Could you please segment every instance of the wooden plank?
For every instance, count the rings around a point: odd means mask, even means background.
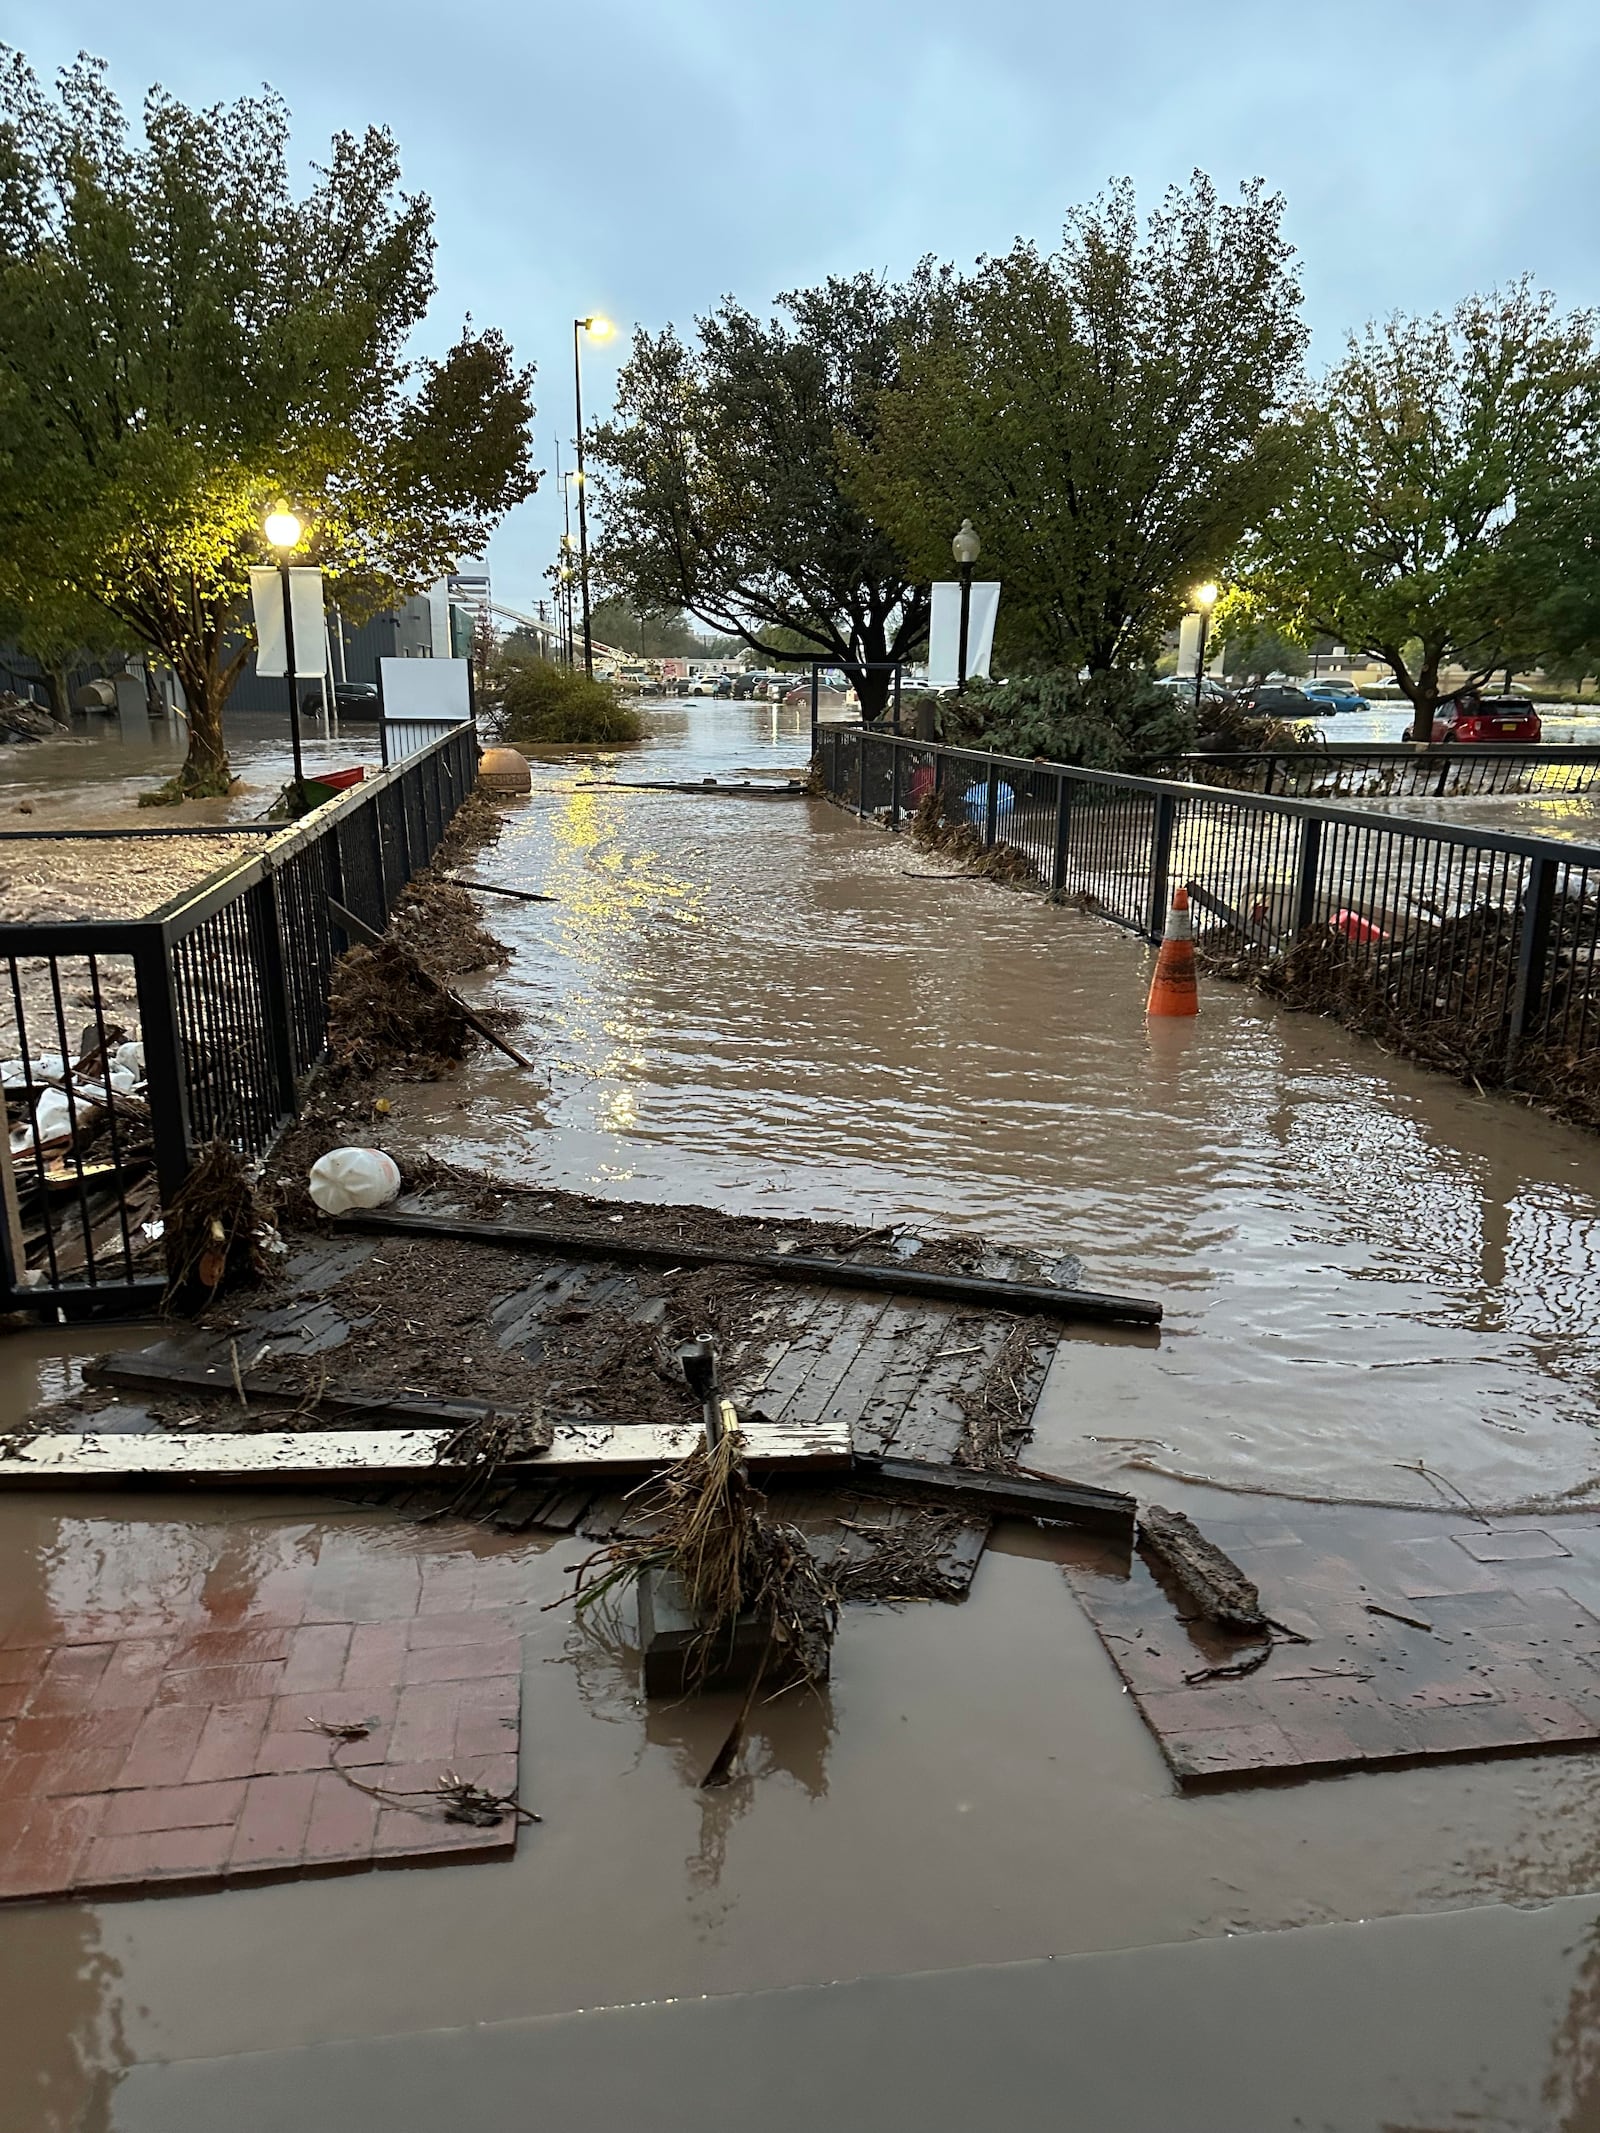
[[[838,1328],[813,1362],[804,1379],[783,1410],[784,1420],[798,1424],[817,1422],[829,1414],[849,1425],[849,1416],[840,1413],[836,1397],[858,1363],[863,1351],[891,1299],[850,1297]]]
[[[95,1485],[134,1480],[261,1485],[326,1483],[347,1478],[417,1480],[460,1473],[461,1466],[439,1462],[434,1454],[451,1433],[430,1430],[108,1434],[51,1434],[0,1445],[0,1486]],[[557,1424],[551,1451],[501,1470],[507,1480],[592,1473],[598,1481],[615,1472],[647,1470],[681,1460],[703,1440],[699,1424]],[[848,1467],[851,1455],[847,1432],[822,1426],[802,1430],[751,1422],[743,1429],[752,1465]]]
[[[761,1384],[752,1386],[744,1395],[745,1402],[777,1420],[784,1418],[790,1401],[800,1392],[818,1361],[844,1322],[851,1299],[842,1292],[828,1291],[817,1297],[802,1332],[787,1344]]]
[[[15,1283],[21,1287],[27,1268],[27,1254],[20,1212],[20,1203],[9,1145],[9,1125],[6,1119],[4,1105],[0,1103],[0,1223],[5,1229],[7,1258]]]
[[[780,1367],[807,1334],[828,1296],[824,1289],[810,1289],[785,1294],[781,1308],[782,1335],[772,1338],[760,1358],[747,1354],[729,1377],[724,1389],[741,1411],[757,1409],[771,1413],[774,1397],[787,1397],[787,1393],[775,1394]]]
[[[315,1400],[309,1400],[305,1389],[261,1373],[242,1373],[247,1411],[250,1406],[298,1407],[304,1402],[317,1413],[375,1420],[391,1417],[409,1427],[460,1427],[487,1418],[497,1411],[489,1402],[344,1391],[327,1386]],[[159,1349],[132,1353],[115,1352],[87,1359],[83,1371],[85,1382],[145,1391],[179,1391],[239,1401],[230,1361],[198,1362]]]
[[[967,1418],[955,1395],[959,1389],[985,1377],[1010,1332],[1010,1321],[967,1317],[947,1322],[945,1341],[930,1359],[927,1370],[908,1401],[904,1413],[887,1448],[889,1455],[948,1463],[966,1441]]]
[[[676,1244],[671,1245],[431,1214],[412,1210],[353,1211],[340,1219],[346,1227],[387,1234],[432,1236],[447,1240],[490,1244],[513,1250],[564,1251],[605,1259],[683,1266],[736,1266],[787,1282],[814,1283],[980,1304],[993,1309],[1047,1313],[1061,1318],[1154,1326],[1160,1323],[1163,1307],[1154,1300],[918,1269],[911,1264],[897,1265]]]
[[[1048,1519],[1115,1534],[1132,1545],[1136,1502],[1131,1495],[1067,1481],[943,1466],[890,1457],[879,1460],[858,1459],[852,1485],[915,1498],[930,1498],[980,1514]]]
[[[895,1347],[893,1358],[864,1404],[855,1432],[858,1451],[866,1454],[883,1453],[890,1444],[931,1364],[934,1354],[950,1338],[951,1316],[947,1311],[919,1310],[902,1304],[898,1307],[899,1325],[886,1334]]]

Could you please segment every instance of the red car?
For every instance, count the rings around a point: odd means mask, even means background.
[[[1440,703],[1435,712],[1431,735],[1433,743],[1456,741],[1465,744],[1509,742],[1536,743],[1541,739],[1542,725],[1534,705],[1524,698],[1509,696],[1482,698],[1473,690]]]

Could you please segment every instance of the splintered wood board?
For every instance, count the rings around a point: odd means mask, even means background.
[[[369,1479],[418,1479],[462,1470],[435,1457],[452,1432],[433,1430],[339,1431],[119,1434],[76,1433],[43,1435],[0,1456],[0,1485],[78,1485],[142,1480],[211,1483],[312,1483],[354,1477]],[[532,1481],[545,1475],[582,1477],[669,1465],[687,1456],[703,1438],[698,1423],[619,1425],[557,1425],[550,1450],[501,1469],[503,1478]],[[849,1427],[837,1424],[787,1425],[751,1422],[742,1431],[751,1463],[769,1467],[848,1467],[852,1456]]]

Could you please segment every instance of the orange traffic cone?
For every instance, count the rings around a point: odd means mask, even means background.
[[[1198,1012],[1197,980],[1187,890],[1180,886],[1174,893],[1148,997],[1147,1016],[1195,1016]]]

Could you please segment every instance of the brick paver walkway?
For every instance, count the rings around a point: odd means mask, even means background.
[[[1407,1760],[1591,1744],[1600,1739],[1600,1525],[1589,1519],[1459,1521],[1283,1503],[1247,1521],[1200,1520],[1203,1530],[1258,1586],[1264,1612],[1310,1640],[1276,1645],[1262,1668],[1237,1679],[1186,1677],[1249,1654],[1256,1640],[1228,1640],[1189,1625],[1182,1595],[1168,1592],[1144,1561],[1086,1545],[1067,1574],[1180,1783],[1185,1787]]]
[[[271,1575],[224,1596],[203,1585],[172,1607],[0,1625],[0,1899],[135,1892],[459,1856],[509,1856],[517,1836],[512,1816],[489,1828],[453,1822],[428,1798],[394,1804],[367,1796],[328,1767],[332,1742],[317,1724],[364,1724],[368,1735],[339,1749],[340,1766],[385,1793],[430,1794],[446,1773],[502,1796],[516,1789],[521,1656],[519,1639],[503,1613],[459,1608],[460,1582],[421,1577],[414,1563],[383,1583],[383,1619],[345,1619],[328,1607],[329,1580]],[[371,1616],[371,1583],[349,1613]]]

